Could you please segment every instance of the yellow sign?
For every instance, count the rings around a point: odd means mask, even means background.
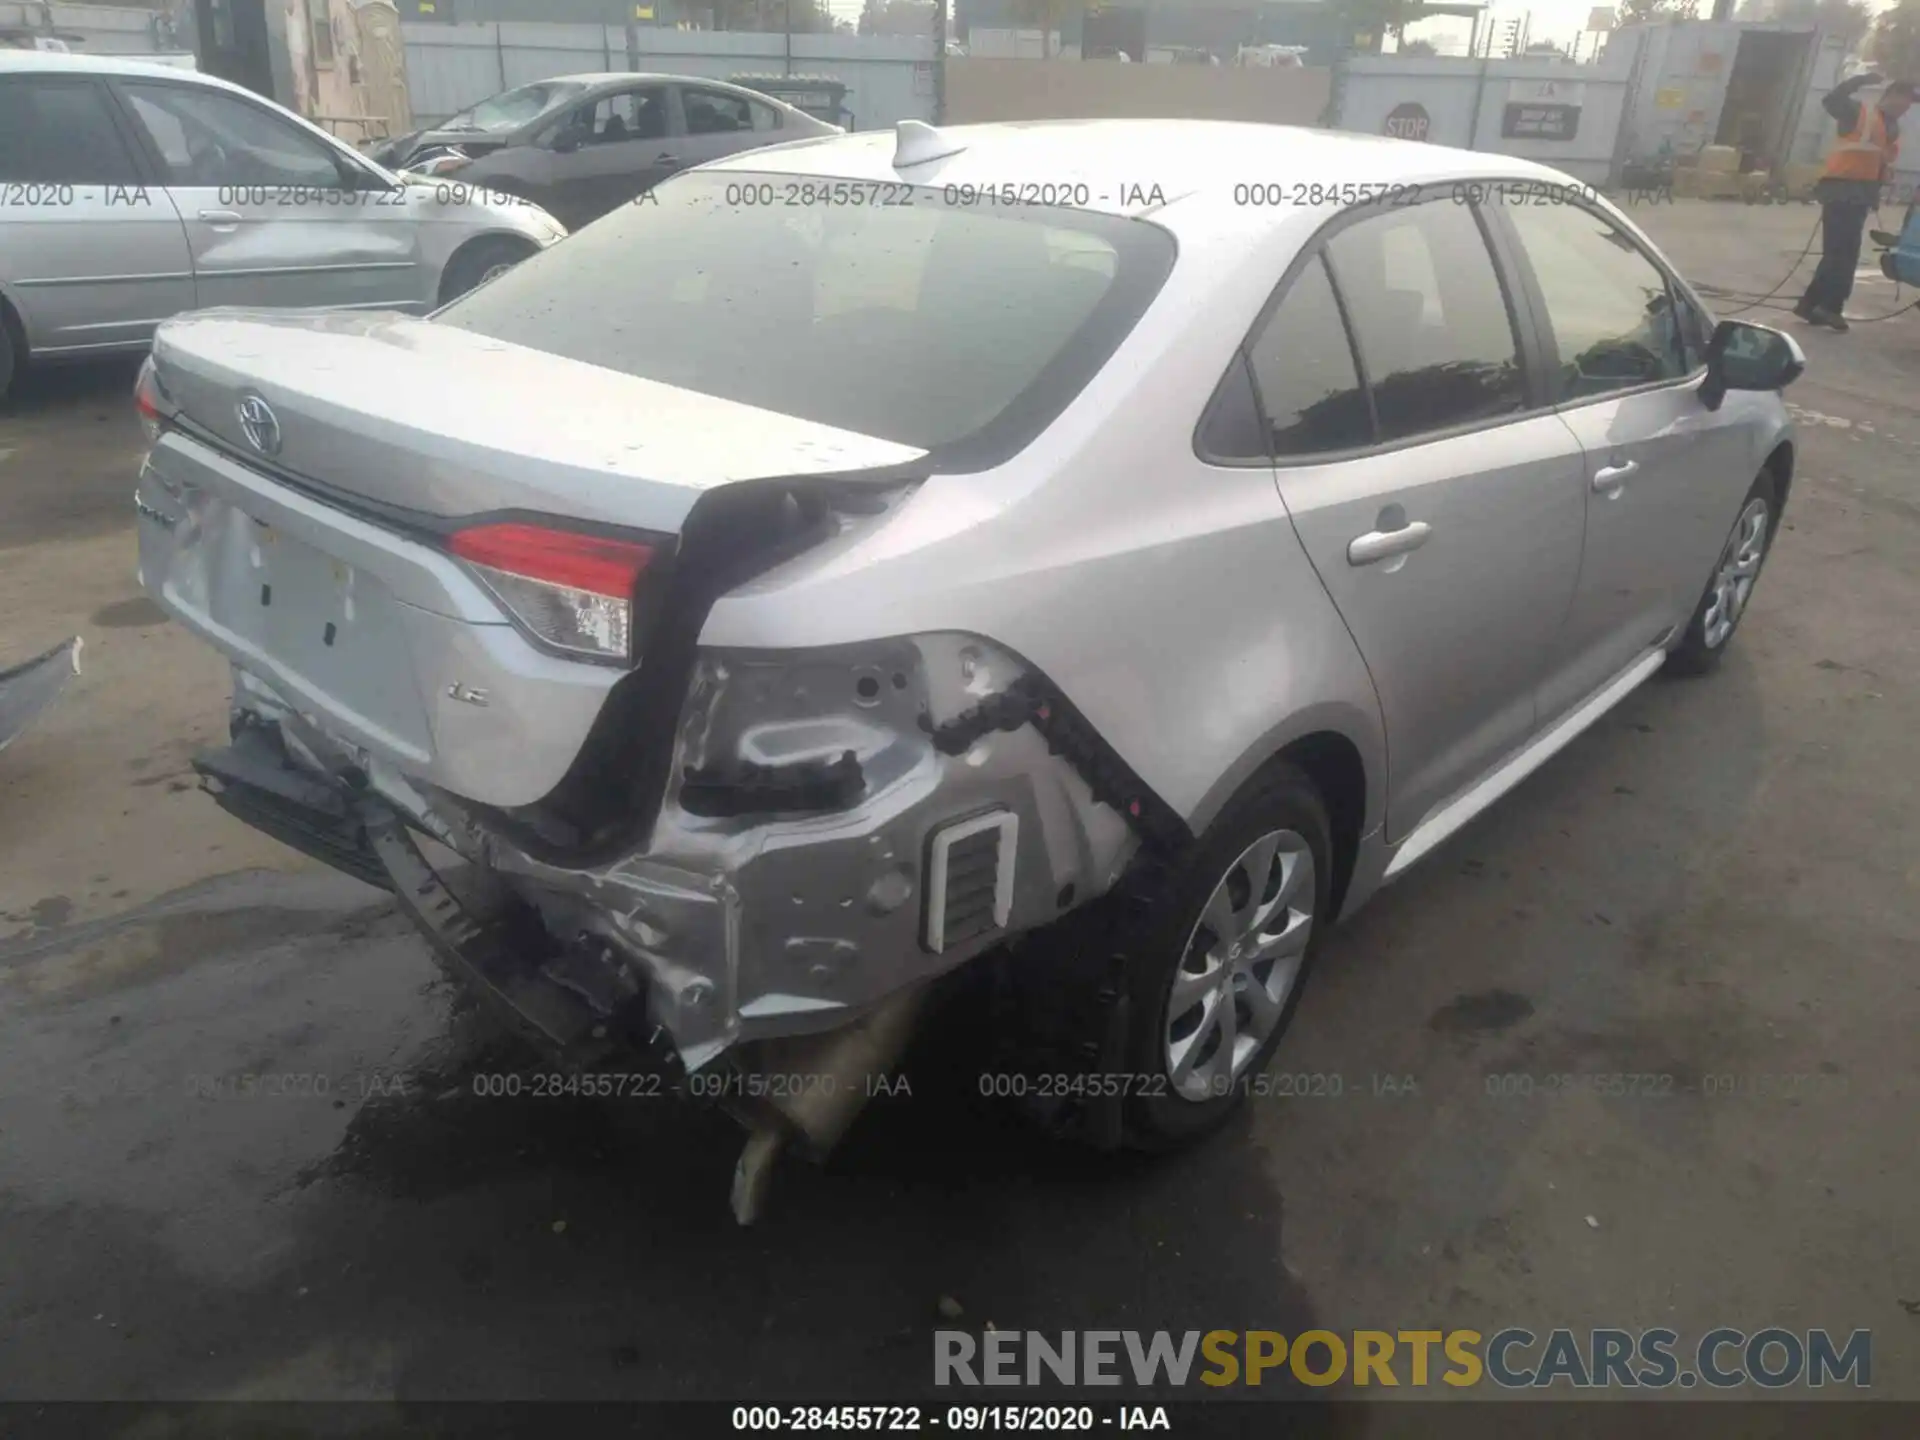
[[[634,10],[634,18],[638,20],[652,20],[655,15],[654,7],[650,5],[635,5]]]
[[[417,7],[420,14],[430,14],[435,13],[435,5],[432,0],[421,0]]]
[[[1656,91],[1655,102],[1657,108],[1665,110],[1676,110],[1685,107],[1687,97],[1685,89],[1676,88],[1664,88]]]

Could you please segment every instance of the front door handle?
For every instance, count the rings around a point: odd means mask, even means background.
[[[1639,466],[1637,461],[1629,460],[1619,465],[1601,467],[1594,472],[1591,484],[1592,489],[1597,492],[1610,493],[1618,492],[1624,485],[1627,479],[1637,472]]]
[[[671,153],[664,152],[657,156],[654,163],[658,168],[671,169],[679,168],[682,163],[678,157]]]
[[[229,228],[239,225],[243,218],[239,213],[228,210],[211,209],[198,211],[199,220],[212,226]]]
[[[1430,536],[1431,528],[1426,522],[1413,521],[1391,531],[1373,531],[1355,538],[1349,545],[1347,553],[1350,564],[1354,566],[1364,566],[1411,552],[1425,543]]]

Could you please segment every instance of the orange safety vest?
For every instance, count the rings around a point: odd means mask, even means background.
[[[1897,142],[1889,140],[1884,116],[1877,106],[1861,101],[1858,120],[1850,131],[1842,132],[1826,159],[1824,173],[1830,178],[1878,182],[1893,171],[1899,147]]]

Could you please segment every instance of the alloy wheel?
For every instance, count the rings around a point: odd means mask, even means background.
[[[1316,884],[1312,851],[1302,835],[1282,828],[1262,836],[1246,848],[1218,881],[1190,934],[1170,985],[1167,1003],[1164,1064],[1173,1089],[1185,1099],[1198,1102],[1225,1095],[1245,1073],[1281,1019],[1301,972],[1314,919]]]
[[[1711,588],[1708,606],[1702,617],[1702,639],[1708,649],[1716,649],[1730,637],[1750,596],[1764,557],[1770,533],[1770,510],[1766,498],[1757,495],[1748,500],[1725,544]]]

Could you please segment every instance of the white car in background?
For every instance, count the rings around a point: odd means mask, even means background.
[[[159,322],[178,312],[222,305],[310,306],[426,312],[566,235],[564,227],[533,203],[456,183],[428,181],[386,170],[308,122],[229,82],[142,59],[0,49],[0,396],[28,359],[80,358],[145,348]]]

